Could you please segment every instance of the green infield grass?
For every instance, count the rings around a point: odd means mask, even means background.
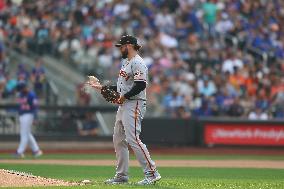
[[[120,188],[154,188],[177,189],[261,189],[284,189],[284,169],[264,169],[230,168],[178,168],[160,167],[159,170],[162,176],[162,180],[151,186],[138,186],[134,184],[144,177],[142,171],[139,167],[130,167],[130,183],[128,184],[111,186],[103,184],[103,181],[113,176],[115,167],[113,166],[82,166],[50,165],[44,165],[10,164],[6,164],[0,163],[0,169],[14,170],[21,171],[44,177],[60,179],[68,181],[79,181],[87,179],[92,181],[92,185],[68,187],[69,188],[97,188],[102,189],[107,188],[111,188],[115,189]],[[68,188],[66,187],[32,187],[35,188]]]

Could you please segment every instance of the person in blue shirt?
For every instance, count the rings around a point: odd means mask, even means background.
[[[29,77],[29,73],[26,68],[24,64],[20,64],[18,65],[17,76],[17,82],[20,83],[24,83],[28,82]]]
[[[36,93],[37,97],[41,98],[43,94],[42,94],[43,92],[45,80],[45,69],[43,65],[43,61],[42,59],[38,59],[35,64],[35,66],[32,70],[31,75],[31,80],[33,84],[34,89]]]
[[[18,106],[19,119],[20,129],[20,143],[16,152],[15,157],[18,158],[24,158],[24,153],[26,149],[27,145],[29,145],[33,153],[33,157],[38,157],[42,155],[42,152],[39,147],[32,133],[32,127],[35,115],[36,115],[37,107],[37,98],[34,92],[30,91],[26,83],[22,83],[17,86],[17,88],[19,92],[19,96],[17,100]]]
[[[87,112],[84,117],[84,119],[81,124],[78,124],[77,128],[79,136],[97,136],[98,134],[99,124],[95,117],[92,113],[88,112]]]

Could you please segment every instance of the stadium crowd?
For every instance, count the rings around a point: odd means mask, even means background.
[[[40,102],[44,94],[44,87],[46,79],[45,74],[45,69],[43,65],[43,61],[40,59],[37,60],[32,68],[28,69],[25,65],[21,63],[14,69],[15,67],[9,58],[3,41],[0,41],[0,97],[1,103],[7,102],[11,102],[17,98],[18,90],[22,84],[27,84],[31,90],[35,91],[39,98]]]
[[[58,57],[75,66],[84,73],[97,73],[103,70],[105,78],[111,80],[115,78],[120,64],[120,52],[112,44],[124,34],[130,34],[138,37],[143,47],[141,53],[149,68],[150,83],[148,93],[148,102],[149,112],[154,116],[164,115],[183,118],[209,116],[222,116],[245,117],[252,119],[284,119],[284,40],[283,36],[284,26],[284,1],[278,0],[147,0],[140,1],[122,0],[40,0],[36,1],[28,0],[1,0],[0,5],[0,38],[9,42],[10,46],[23,53],[31,51],[40,55],[47,54]],[[246,47],[251,47],[260,52],[266,52],[272,59],[261,59],[247,52]],[[227,43],[225,36],[237,39],[240,45],[234,43]]]

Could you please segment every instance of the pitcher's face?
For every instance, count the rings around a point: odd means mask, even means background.
[[[128,50],[127,45],[122,45],[120,48],[121,55],[123,59],[126,59],[128,56]]]

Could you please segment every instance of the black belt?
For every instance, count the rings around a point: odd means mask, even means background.
[[[146,99],[126,99],[129,100],[136,100],[147,101]]]

